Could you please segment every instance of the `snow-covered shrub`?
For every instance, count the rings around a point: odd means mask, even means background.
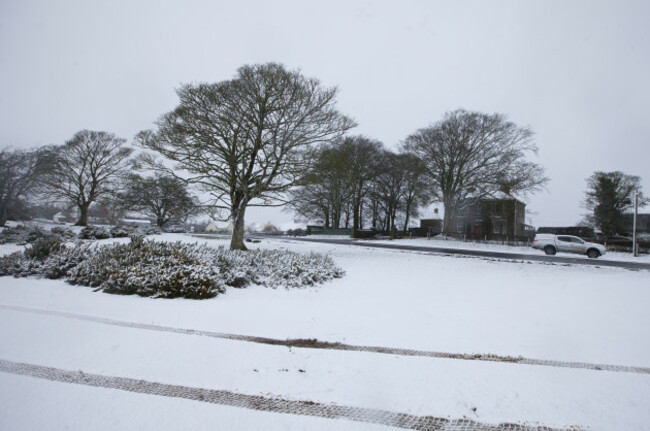
[[[306,230],[299,228],[297,229],[290,229],[286,232],[288,236],[305,236],[308,234]]]
[[[44,237],[46,233],[40,226],[18,225],[14,227],[8,227],[0,232],[0,244],[13,243],[21,244],[30,243]]]
[[[119,225],[121,226],[116,226],[110,229],[110,233],[111,237],[116,238],[128,237],[132,235],[136,232],[136,228],[133,226],[125,226]]]
[[[21,261],[25,258],[22,252],[18,251],[8,255],[0,256],[0,276],[14,275],[20,270],[21,266]]]
[[[229,250],[220,247],[214,251],[216,265],[220,268],[225,283],[234,287],[244,287],[252,283],[274,288],[279,286],[288,287],[304,287],[324,282],[336,278],[340,278],[344,275],[344,271],[335,265],[330,256],[314,253],[305,255],[283,250],[255,250],[246,252]]]
[[[82,244],[69,248],[59,243],[59,247],[51,247],[49,255],[39,259],[38,256],[33,253],[31,249],[27,249],[23,252],[17,252],[6,256],[0,257],[0,276],[11,275],[17,277],[40,276],[52,279],[57,279],[65,277],[70,269],[76,266],[82,261],[92,256],[94,251],[90,244]]]
[[[143,235],[147,236],[152,235],[158,235],[162,233],[161,229],[157,226],[153,225],[149,226],[141,226],[137,228],[137,232],[142,234]]]
[[[79,236],[80,239],[107,239],[111,237],[109,231],[102,227],[96,226],[87,226],[80,231]]]
[[[135,226],[122,225],[114,227],[110,230],[110,234],[113,238],[130,237],[135,237],[133,236],[141,237],[151,235],[156,235],[161,233],[160,227],[154,226]]]
[[[59,227],[53,227],[51,230],[51,234],[54,236],[58,237],[63,241],[67,241],[72,239],[76,237],[75,233],[71,230],[67,228]]]
[[[321,283],[336,278],[341,278],[345,274],[343,270],[335,265],[330,256],[314,253],[303,255],[289,251],[267,250],[255,250],[255,263],[257,268],[255,283],[267,286],[303,287]]]
[[[275,234],[279,234],[282,232],[276,226],[269,222],[262,228],[262,232],[266,234],[277,235]]]
[[[40,263],[38,270],[40,275],[50,279],[59,279],[67,276],[69,271],[76,267],[82,262],[92,257],[95,252],[95,248],[90,244],[80,244],[69,248],[64,246],[56,252],[50,254],[50,256]]]
[[[50,235],[41,238],[33,242],[31,246],[25,249],[24,254],[26,258],[31,259],[35,259],[41,261],[45,260],[51,253],[59,250],[62,246],[62,241],[60,237],[54,235]]]
[[[101,288],[107,293],[128,294],[171,298],[180,297],[200,299],[213,297],[225,291],[219,270],[213,263],[212,255],[206,247],[191,244],[145,241],[140,238],[133,238],[129,244],[113,244],[99,247],[91,258],[83,261],[68,272],[68,281],[72,283]]]
[[[255,284],[271,287],[305,287],[344,276],[344,271],[337,267],[329,256],[314,253],[307,255],[281,250],[232,251],[222,247],[214,250],[203,245],[149,241],[133,236],[129,244],[109,244],[98,247],[88,243],[67,247],[54,241],[42,244],[43,251],[50,245],[49,252],[39,251],[41,246],[6,256],[0,257],[0,276],[11,275],[17,277],[40,276],[52,279],[66,278],[69,283],[101,288],[107,293],[128,294],[169,298],[180,297],[201,299],[213,297],[225,291],[225,286],[242,287]]]

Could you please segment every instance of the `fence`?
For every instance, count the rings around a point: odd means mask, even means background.
[[[614,251],[627,252],[632,253],[633,249],[632,248],[633,243],[631,239],[610,239],[605,238],[601,239],[591,240],[593,242],[602,244],[606,247],[608,251]],[[646,254],[650,253],[650,241],[637,241],[638,253],[642,254]]]
[[[478,235],[458,233],[453,233],[441,237],[438,239],[449,238],[466,242],[507,245],[516,246],[530,246],[535,235],[525,235],[511,236],[494,234],[488,235]]]

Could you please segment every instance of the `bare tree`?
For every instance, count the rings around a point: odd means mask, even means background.
[[[380,142],[361,136],[354,136],[341,138],[320,147],[313,157],[315,161],[299,182],[299,187],[294,191],[292,204],[300,214],[307,215],[318,210],[328,212],[325,218],[325,224],[337,228],[341,226],[349,227],[352,221],[353,231],[362,227],[362,221],[363,203],[372,185],[372,180],[378,175],[383,146]]]
[[[51,162],[51,168],[45,177],[44,186],[48,197],[67,201],[78,208],[80,214],[76,225],[85,226],[88,222],[88,209],[92,203],[110,195],[113,191],[114,181],[125,171],[127,159],[133,150],[124,146],[125,140],[107,132],[99,131],[82,130],[74,135],[64,146],[54,147],[54,152]]]
[[[400,165],[404,173],[403,209],[405,214],[403,232],[406,233],[410,222],[411,217],[417,217],[419,214],[419,209],[429,203],[431,199],[431,185],[429,177],[427,174],[426,167],[422,160],[409,153],[402,153],[400,160]]]
[[[297,187],[291,191],[291,200],[290,204],[297,213],[308,218],[323,218],[325,227],[340,228],[343,212],[349,197],[350,190],[347,179],[347,161],[340,151],[337,142],[320,146],[313,156],[314,161],[297,183]]]
[[[128,210],[119,194],[107,196],[95,202],[89,207],[88,212],[89,219],[103,224],[115,225],[119,225],[125,217]],[[74,208],[72,208],[73,214],[74,212]]]
[[[444,230],[450,232],[450,222],[460,205],[471,199],[483,198],[494,194],[499,191],[521,195],[540,189],[548,180],[543,174],[543,168],[525,159],[527,153],[537,153],[537,146],[532,142],[533,132],[527,127],[519,127],[499,114],[487,114],[462,110],[458,110],[445,114],[443,120],[429,127],[421,129],[405,139],[405,148],[424,162],[431,179],[433,196],[444,203]]]
[[[198,207],[198,201],[189,193],[185,182],[175,177],[158,173],[150,177],[145,177],[135,174],[129,176],[125,181],[125,191],[119,195],[123,207],[142,212],[154,218],[158,227],[163,227],[172,220],[185,221],[189,215],[194,214]]]
[[[20,213],[26,209],[25,201],[38,182],[44,170],[46,164],[42,162],[45,157],[46,150],[31,150],[27,151],[3,149],[0,152],[0,226],[4,226],[9,217],[21,217]]]
[[[398,211],[403,211],[406,173],[402,165],[403,156],[393,153],[389,151],[385,151],[381,157],[379,165],[378,174],[373,180],[374,184],[376,185],[373,189],[373,198],[378,200],[379,206],[383,211],[384,230],[391,230],[391,238],[395,230]]]
[[[381,142],[362,136],[356,136],[352,137],[346,137],[340,144],[339,150],[346,161],[347,174],[345,178],[350,189],[350,202],[353,222],[352,223],[352,236],[355,236],[356,230],[362,228],[363,223],[362,218],[364,200],[368,194],[372,186],[372,182],[378,174],[382,155],[384,150]]]
[[[304,153],[314,144],[325,142],[342,134],[356,124],[335,110],[336,88],[324,89],[316,79],[303,77],[298,71],[289,71],[278,63],[240,67],[234,79],[213,84],[184,85],[177,92],[180,102],[175,110],[164,115],[157,121],[157,132],[143,132],[138,136],[143,146],[156,151],[176,163],[174,167],[185,172],[189,182],[197,184],[210,195],[213,206],[227,211],[233,224],[230,249],[245,249],[243,240],[245,211],[249,205],[275,205],[294,184],[309,162]],[[149,159],[149,164],[160,170],[175,171],[160,163],[154,163]]]

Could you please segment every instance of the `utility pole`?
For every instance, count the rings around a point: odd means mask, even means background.
[[[635,192],[634,203],[633,227],[633,257],[637,257],[637,219],[638,197],[639,193],[637,189]]]

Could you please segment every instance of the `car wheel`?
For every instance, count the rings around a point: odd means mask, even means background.
[[[552,246],[549,245],[544,248],[544,251],[546,255],[555,255],[556,253],[556,249]]]
[[[590,258],[597,258],[600,256],[600,252],[598,250],[594,249],[589,249],[587,252],[587,256]]]

